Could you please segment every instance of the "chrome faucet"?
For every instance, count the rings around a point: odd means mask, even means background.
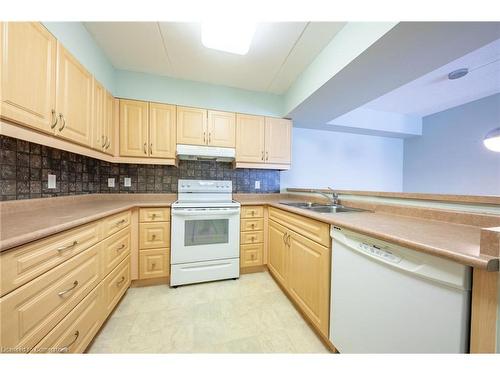
[[[339,200],[338,193],[331,188],[332,187],[327,187],[328,190],[330,190],[330,193],[326,193],[318,190],[311,191],[314,193],[316,193],[322,195],[328,199],[332,205],[337,205],[339,204]]]

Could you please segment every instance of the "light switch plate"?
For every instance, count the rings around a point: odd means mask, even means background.
[[[115,187],[115,178],[108,178],[108,187]]]
[[[55,189],[56,187],[56,175],[52,174],[48,174],[48,188],[51,189]]]
[[[261,181],[257,180],[255,182],[255,189],[260,189],[260,182]]]
[[[124,186],[127,187],[131,187],[131,178],[129,177],[125,177],[124,180]]]

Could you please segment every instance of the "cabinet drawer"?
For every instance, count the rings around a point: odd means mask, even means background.
[[[241,219],[241,231],[259,231],[263,230],[263,219]]]
[[[164,207],[157,208],[141,208],[139,211],[140,222],[151,222],[170,221],[170,208]]]
[[[62,264],[0,299],[0,315],[2,323],[0,346],[7,348],[21,347],[30,349],[36,344],[68,314],[98,283],[100,279],[99,264],[99,252],[102,244],[97,244]]]
[[[264,209],[263,206],[242,206],[241,209],[241,218],[262,218],[264,213]]]
[[[111,312],[128,288],[130,284],[130,256],[127,256],[104,280],[102,285],[103,289],[103,298],[102,313],[104,317],[107,317]]]
[[[253,231],[251,232],[242,232],[240,236],[240,244],[250,244],[263,243],[263,231]]]
[[[124,228],[130,224],[131,218],[131,211],[127,211],[110,216],[106,218],[102,221],[102,238],[106,238]]]
[[[142,249],[163,248],[170,247],[170,222],[160,222],[158,223],[140,223],[139,244],[139,248]]]
[[[78,227],[20,247],[1,253],[0,258],[0,270],[1,280],[0,295],[4,295],[13,290],[23,285],[29,281],[60,264],[91,246],[99,241],[99,226],[97,221],[93,223]]]
[[[319,221],[271,207],[269,209],[269,219],[273,220],[286,227],[326,247],[330,247],[330,235],[329,233],[330,225]]]
[[[169,260],[170,254],[168,249],[151,249],[149,250],[140,250],[139,273],[140,279],[145,279],[159,277],[164,277],[169,275]]]
[[[240,248],[240,267],[245,267],[262,265],[263,253],[263,243],[259,244],[241,245]]]
[[[100,304],[102,291],[102,285],[99,285],[90,292],[61,322],[46,336],[36,345],[32,352],[37,353],[83,353],[99,329],[103,321],[103,316]]]
[[[119,232],[115,234],[103,241],[102,249],[101,254],[102,270],[102,274],[104,277],[120,263],[126,256],[130,254],[130,227],[123,229]]]

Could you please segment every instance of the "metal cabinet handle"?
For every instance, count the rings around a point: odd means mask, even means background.
[[[106,144],[106,138],[103,134],[101,137],[101,147],[104,148]]]
[[[148,155],[147,154],[147,144],[146,141],[143,145],[143,148],[144,154]]]
[[[286,246],[286,237],[287,233],[285,232],[284,231],[282,238],[282,239]]]
[[[62,297],[63,296],[67,293],[75,289],[78,285],[78,281],[76,279],[73,284],[73,286],[66,290],[59,292],[58,291],[58,296]]]
[[[152,147],[153,149],[153,143],[150,143],[150,155],[153,155]]]
[[[75,330],[74,336],[75,336],[73,340],[68,344],[64,347],[59,350],[62,352],[66,352],[68,351],[70,346],[72,345],[78,340],[80,332],[77,330],[76,332]]]
[[[261,154],[261,160],[264,161],[264,151],[262,151]]]
[[[122,244],[121,247],[117,248],[116,251],[120,251],[126,247],[126,245],[124,244]]]
[[[207,143],[206,138],[206,132],[203,132],[203,140],[205,141],[202,141],[206,144]]]
[[[57,248],[57,251],[62,252],[71,248],[72,248],[78,244],[78,242],[76,239],[72,244],[64,246]]]
[[[119,221],[115,224],[115,226],[119,226],[120,225],[126,221],[127,220],[123,219]]]
[[[118,286],[123,282],[125,281],[125,276],[121,276],[123,277],[115,284]]]
[[[291,236],[290,234],[287,234],[286,243],[286,244],[289,248],[291,244],[290,240]]]
[[[56,112],[53,108],[51,111],[52,117],[52,123],[50,127],[52,129],[54,129],[56,127],[58,120],[58,116],[57,118]]]
[[[268,151],[266,151],[266,162],[268,159]]]
[[[65,125],[65,123],[66,123],[63,115],[61,114],[63,113],[59,113],[59,117],[62,121],[62,126],[57,130],[62,131],[64,129]]]
[[[208,144],[212,143],[211,142],[211,132],[209,132],[208,135]]]
[[[105,147],[106,151],[110,146],[111,141],[110,140],[107,136],[106,138],[108,139],[107,144]]]

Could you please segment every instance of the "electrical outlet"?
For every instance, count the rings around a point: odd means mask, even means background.
[[[48,174],[48,189],[55,189],[56,187],[56,175],[52,174]]]
[[[261,181],[257,180],[255,182],[255,189],[260,189],[260,182]]]
[[[115,187],[115,178],[108,178],[108,187]]]
[[[124,186],[127,187],[131,187],[131,178],[129,177],[125,177],[124,180]]]

